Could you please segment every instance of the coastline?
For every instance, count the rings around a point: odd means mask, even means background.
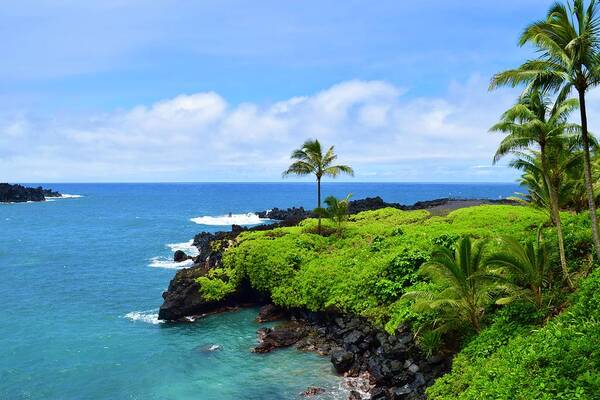
[[[159,319],[169,322],[192,322],[207,315],[216,314],[247,306],[262,306],[260,314],[276,314],[257,317],[266,320],[277,320],[282,322],[276,328],[258,331],[259,344],[254,351],[266,353],[281,347],[294,346],[301,350],[312,351],[329,357],[336,372],[349,379],[369,382],[369,394],[357,392],[350,395],[349,399],[423,399],[425,388],[432,384],[433,380],[449,370],[452,356],[450,352],[427,357],[420,352],[408,327],[402,326],[392,334],[374,326],[366,319],[343,313],[335,309],[315,313],[304,309],[283,310],[271,304],[268,294],[255,291],[245,280],[234,293],[221,301],[203,301],[196,280],[221,264],[223,254],[230,246],[234,246],[238,234],[248,231],[266,231],[281,227],[295,226],[305,219],[312,216],[312,212],[296,207],[284,210],[276,209],[255,213],[261,218],[271,218],[275,223],[255,226],[249,228],[233,225],[232,230],[214,233],[202,232],[194,237],[193,244],[198,250],[198,256],[191,257],[180,251],[175,253],[175,260],[193,260],[193,266],[178,270],[163,295],[164,302],[159,311]],[[440,199],[418,202],[410,206],[385,202],[379,197],[353,201],[350,206],[350,214],[390,207],[406,211],[427,210],[434,216],[445,215],[457,209],[487,204],[518,204],[510,200],[466,199]]]

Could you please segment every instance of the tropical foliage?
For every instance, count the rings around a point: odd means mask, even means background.
[[[326,208],[317,210],[317,213],[324,216],[332,221],[335,225],[337,234],[341,234],[344,222],[347,220],[348,216],[349,209],[349,205],[351,194],[349,194],[343,199],[338,199],[333,196],[328,196],[324,201],[327,206]]]
[[[505,237],[501,239],[503,249],[486,258],[486,265],[491,273],[504,279],[505,283],[500,285],[508,295],[498,299],[496,304],[506,304],[521,300],[532,302],[540,310],[543,306],[543,290],[550,285],[551,277],[551,272],[548,247],[544,241],[541,226],[535,241],[530,241],[523,245],[513,237]]]
[[[443,289],[439,291],[412,291],[405,294],[402,299],[414,300],[413,309],[417,312],[432,312],[439,316],[433,323],[435,329],[446,331],[453,328],[460,327],[466,323],[471,325],[476,331],[480,330],[485,308],[490,302],[495,287],[492,283],[495,278],[486,272],[483,255],[485,241],[474,245],[469,237],[465,236],[458,241],[454,253],[449,248],[441,246],[436,248],[431,255],[431,259],[420,268],[420,272]]]
[[[498,314],[491,325],[470,341],[453,361],[452,372],[438,379],[427,392],[429,400],[468,400],[491,399],[503,400],[524,399],[571,400],[575,399],[588,400],[597,399],[600,392],[600,268],[583,281],[572,300],[573,304],[570,308],[541,328],[537,326],[537,316],[519,303]]]
[[[546,204],[553,222],[557,229],[560,260],[565,279],[572,287],[565,254],[564,239],[560,214],[560,201],[559,196],[560,190],[560,177],[556,177],[556,157],[567,141],[576,142],[573,136],[566,135],[580,132],[579,126],[568,122],[568,115],[579,106],[577,100],[559,100],[553,104],[538,90],[532,90],[521,97],[517,103],[503,114],[501,121],[492,127],[491,131],[503,132],[507,134],[500,144],[494,158],[494,163],[506,155],[511,153],[521,157],[512,164],[527,169],[532,173],[537,173],[541,179],[541,184],[535,186],[537,197]],[[537,159],[530,156],[533,152],[523,154],[534,145],[538,147]]]

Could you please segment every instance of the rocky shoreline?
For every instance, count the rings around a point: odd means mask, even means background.
[[[49,197],[61,197],[61,194],[50,189],[45,189],[41,187],[33,188],[16,184],[0,183],[0,203],[18,203],[32,201],[37,202],[44,201]]]
[[[336,371],[348,377],[361,377],[368,382],[368,394],[357,391],[351,392],[349,399],[370,398],[374,400],[387,399],[424,399],[424,390],[439,376],[449,370],[451,357],[447,355],[438,355],[428,358],[421,354],[408,327],[402,326],[392,335],[371,325],[367,320],[349,315],[343,315],[335,310],[319,313],[310,313],[303,310],[282,310],[269,303],[269,294],[256,292],[248,282],[242,282],[238,291],[224,300],[216,302],[207,302],[202,299],[196,279],[207,274],[212,269],[220,265],[224,251],[235,243],[237,236],[244,231],[267,230],[283,226],[292,226],[314,215],[302,207],[256,212],[260,217],[275,220],[273,224],[256,226],[249,228],[233,225],[231,231],[214,233],[202,232],[194,237],[193,244],[199,250],[199,255],[193,258],[180,251],[175,253],[175,261],[194,260],[193,267],[178,270],[163,295],[164,301],[159,310],[158,319],[173,322],[188,322],[202,316],[242,306],[263,305],[257,318],[259,322],[281,320],[286,321],[274,328],[263,328],[258,331],[259,343],[254,351],[260,353],[266,353],[278,348],[291,346],[329,356]],[[441,199],[419,202],[411,206],[385,202],[378,197],[352,201],[349,208],[351,214],[388,207],[406,210],[428,210],[435,215],[442,215],[454,209],[484,204],[516,204],[509,200],[475,200]],[[310,387],[307,396],[314,392]]]
[[[450,370],[451,356],[446,354],[439,354],[427,357],[420,352],[414,341],[414,336],[407,326],[400,326],[393,335],[373,326],[365,319],[332,312],[322,313],[311,313],[300,310],[282,310],[271,304],[261,307],[257,318],[258,322],[277,320],[286,321],[272,328],[262,328],[257,331],[259,344],[252,351],[259,353],[267,353],[279,348],[293,346],[302,351],[312,351],[329,357],[336,372],[348,378],[358,378],[360,382],[355,388],[350,387],[349,399],[354,400],[368,398],[373,400],[392,399],[425,399],[424,391],[438,377]]]

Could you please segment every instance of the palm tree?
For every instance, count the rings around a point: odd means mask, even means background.
[[[537,59],[529,60],[517,68],[500,73],[493,77],[490,88],[507,85],[514,87],[526,83],[526,92],[534,88],[558,93],[558,102],[566,98],[573,89],[577,91],[579,99],[584,157],[584,176],[592,227],[593,240],[597,255],[600,257],[600,241],[592,181],[590,159],[590,141],[587,118],[585,97],[586,91],[600,83],[600,51],[600,23],[597,0],[591,0],[586,8],[583,0],[570,0],[567,6],[555,2],[549,10],[545,19],[535,22],[527,27],[518,41],[521,46],[530,43],[534,45],[540,54]]]
[[[334,222],[336,226],[337,234],[340,235],[342,231],[342,225],[348,217],[349,205],[349,200],[352,194],[348,194],[345,198],[340,200],[333,196],[329,196],[325,199],[325,203],[327,206],[327,208],[323,210],[323,214]]]
[[[547,247],[543,239],[542,231],[540,226],[535,243],[529,242],[524,246],[511,236],[502,238],[503,247],[501,251],[497,252],[486,258],[486,266],[491,267],[498,267],[497,273],[508,276],[505,287],[509,296],[496,300],[496,304],[506,304],[519,299],[523,299],[533,302],[539,310],[543,304],[543,290],[548,282],[549,264]]]
[[[550,182],[556,192],[559,209],[572,209],[578,211],[586,207],[581,205],[581,196],[585,197],[585,193],[581,193],[582,152],[574,149],[570,144],[566,143],[558,148],[551,147],[553,155],[549,156],[550,169],[549,174]],[[515,157],[508,166],[524,171],[519,180],[521,186],[527,187],[528,193],[521,194],[530,204],[544,209],[549,212],[549,217],[554,218],[551,214],[549,189],[546,182],[541,173],[541,165],[539,151],[531,150],[522,152],[515,152]],[[570,139],[565,142],[572,142]]]
[[[465,236],[458,240],[454,253],[448,248],[441,246],[435,248],[429,261],[420,267],[419,273],[429,277],[434,283],[444,287],[439,293],[428,291],[415,291],[406,293],[402,298],[406,300],[414,300],[413,309],[418,312],[431,311],[439,313],[442,324],[436,330],[443,330],[468,324],[478,332],[481,328],[481,321],[484,314],[485,306],[491,303],[491,294],[496,288],[494,284],[495,277],[487,273],[484,263],[483,252],[486,241],[481,241],[474,245],[469,237]]]
[[[321,180],[325,175],[334,178],[343,173],[353,176],[354,172],[350,166],[344,165],[333,165],[333,162],[338,158],[334,151],[334,146],[331,146],[324,154],[319,140],[306,140],[301,148],[292,152],[291,159],[295,160],[283,174],[284,177],[290,175],[297,175],[301,176],[308,175],[315,175],[317,183],[317,209],[321,210]],[[321,216],[318,214],[318,232],[321,233]]]
[[[583,152],[581,148],[581,139],[577,136],[567,136],[564,140],[552,146],[547,149],[550,169],[549,173],[550,181],[557,193],[559,209],[569,209],[579,212],[587,208],[587,199],[583,177]],[[531,204],[548,210],[550,206],[549,193],[545,182],[541,174],[541,167],[539,151],[535,150],[529,150],[521,152],[515,152],[515,157],[508,166],[524,171],[519,181],[520,185],[528,188],[528,194],[520,194]],[[600,191],[598,185],[594,185],[594,189],[596,205],[600,199]],[[597,175],[598,168],[592,163],[594,175]]]
[[[548,191],[550,215],[557,230],[561,267],[568,284],[572,287],[565,254],[564,242],[557,190],[550,177],[551,167],[549,153],[563,142],[566,134],[578,131],[578,126],[567,122],[568,115],[578,106],[578,101],[573,99],[558,101],[553,105],[539,90],[535,89],[520,98],[518,102],[503,114],[500,122],[493,126],[489,131],[506,133],[507,135],[500,144],[494,157],[494,164],[506,155],[512,153],[522,154],[522,150],[528,149],[533,145],[539,146],[540,167],[539,171],[545,183],[545,187]]]

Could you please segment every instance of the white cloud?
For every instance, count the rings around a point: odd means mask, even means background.
[[[232,105],[217,93],[212,92],[181,95],[152,104],[104,114],[85,116],[77,120],[62,118],[41,120],[20,115],[0,123],[0,148],[7,149],[0,154],[0,169],[9,181],[96,181],[209,180],[278,179],[288,160],[289,153],[307,138],[316,137],[326,144],[335,144],[341,161],[352,164],[363,179],[454,181],[473,179],[484,180],[508,180],[515,174],[501,168],[479,168],[488,164],[500,138],[487,133],[487,129],[513,100],[513,92],[487,92],[487,83],[475,76],[466,82],[452,83],[444,97],[411,97],[410,92],[383,81],[346,81],[309,96],[295,97],[272,104],[247,103]]]

